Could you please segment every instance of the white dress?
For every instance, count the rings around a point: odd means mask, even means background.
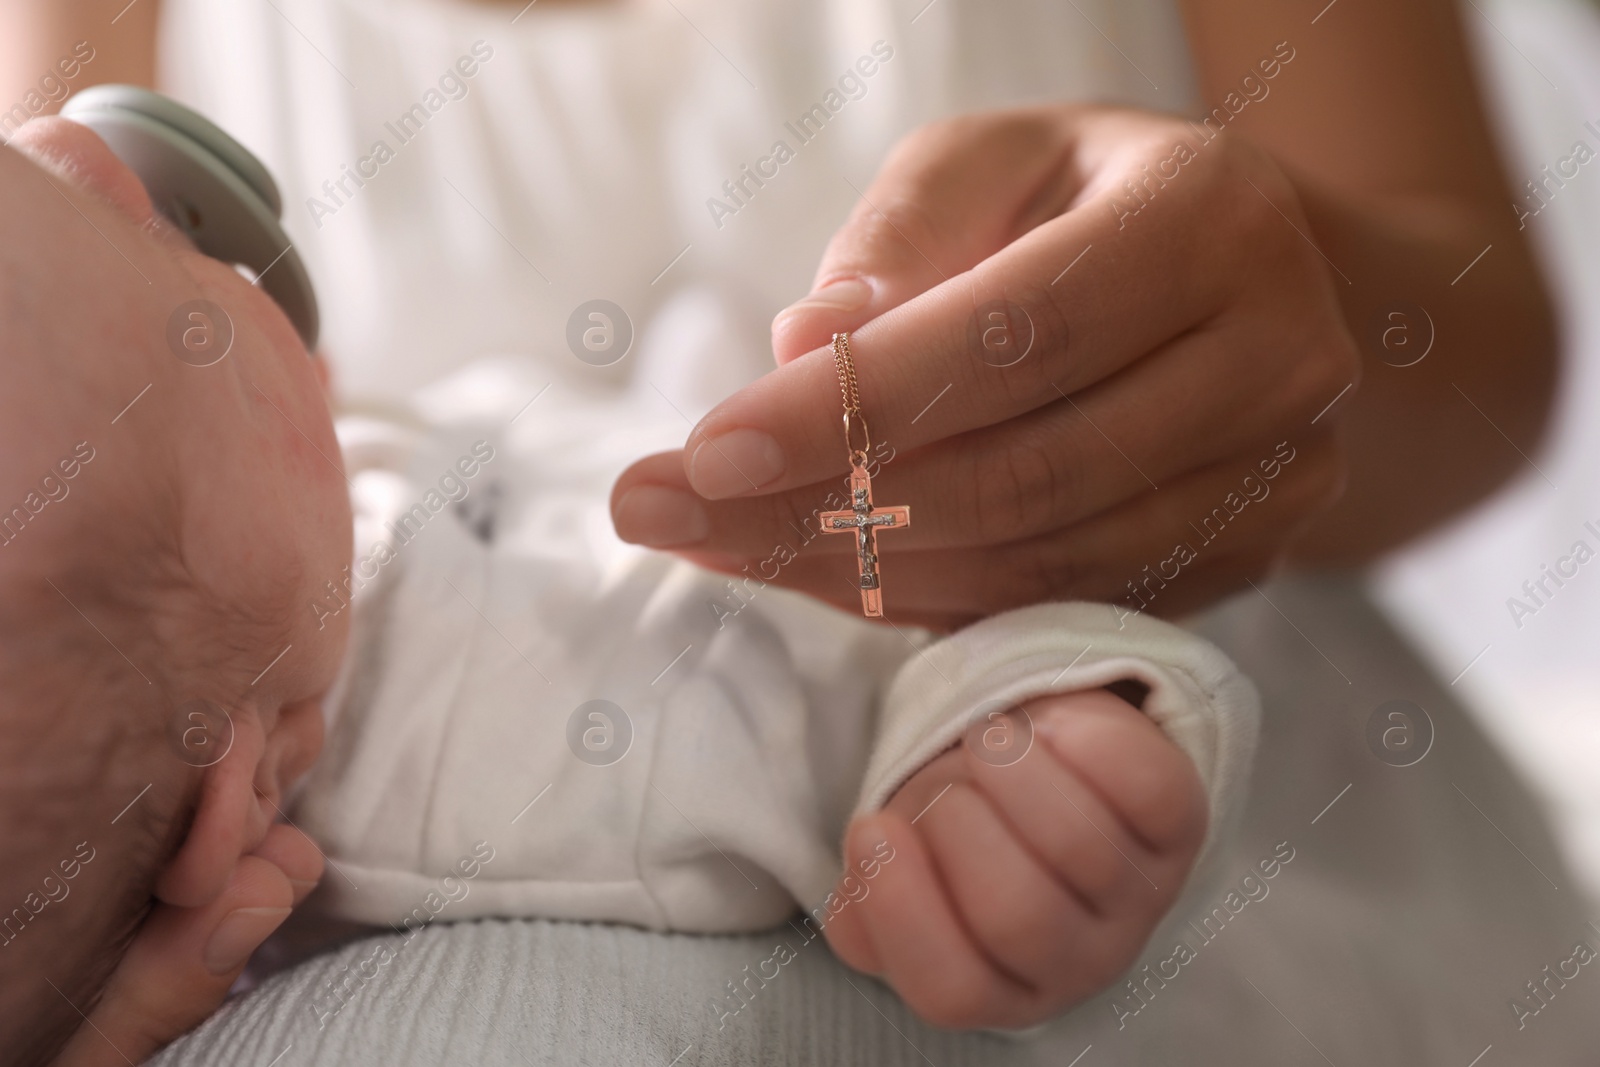
[[[1060,99],[1104,99],[1172,109],[1188,100],[1187,60],[1175,10],[1163,0],[1017,4],[944,0],[926,6],[880,0],[535,4],[519,15],[516,6],[395,0],[174,0],[169,14],[166,69],[172,86],[260,155],[283,187],[288,231],[306,257],[324,307],[324,339],[349,402],[395,399],[480,355],[504,352],[531,353],[561,390],[641,390],[670,415],[672,405],[693,418],[771,365],[768,324],[777,311],[806,292],[823,247],[897,139],[925,121],[972,109]],[[618,303],[639,333],[634,353],[607,369],[575,359],[565,340],[569,316],[597,297]],[[395,123],[482,41],[485,54],[462,99],[444,101],[419,134]],[[722,188],[772,153],[779,140],[794,154],[739,207]],[[323,189],[369,158],[380,139],[394,152],[351,197]],[[796,121],[835,90],[848,71],[862,83],[820,129]],[[855,66],[876,49],[884,58],[867,78]],[[706,206],[715,197],[738,211],[727,215]],[[1118,40],[1125,59],[1094,27]]]

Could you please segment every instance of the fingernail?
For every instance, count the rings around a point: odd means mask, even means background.
[[[618,536],[627,542],[655,547],[694,544],[705,540],[711,532],[708,513],[698,497],[683,491],[657,486],[640,486],[629,490],[618,500],[613,518]]]
[[[779,318],[803,309],[822,308],[844,311],[857,311],[866,306],[872,295],[872,287],[865,281],[853,278],[834,281],[812,292],[779,313]]]
[[[780,446],[769,434],[753,429],[738,429],[704,441],[696,448],[691,457],[688,474],[692,486],[702,497],[714,500],[728,498],[763,487],[778,478],[786,468],[786,461]]]
[[[204,952],[204,964],[213,975],[225,975],[241,967],[266,938],[277,928],[290,913],[289,908],[242,908],[230,913],[221,923],[211,937]]]
[[[289,879],[290,883],[293,889],[295,899],[298,901],[302,899],[315,889],[320,882],[313,880],[308,881],[303,880]]]

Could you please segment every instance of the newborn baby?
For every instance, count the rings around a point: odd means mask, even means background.
[[[91,352],[30,336],[8,338],[3,499],[18,501],[4,547],[5,797],[14,863],[0,877],[11,917],[0,945],[0,1046],[7,1061],[38,1062],[80,1024],[150,906],[207,903],[276,852],[295,901],[311,887],[278,816],[328,740],[292,811],[333,864],[315,906],[325,914],[398,928],[491,915],[618,921],[693,933],[758,930],[799,914],[796,930],[822,932],[845,963],[883,977],[922,1015],[945,1026],[1027,1027],[1113,980],[1133,959],[1236,801],[1256,726],[1253,690],[1215,649],[1166,624],[1093,605],[1043,605],[997,617],[945,638],[855,619],[745,575],[731,578],[619,544],[608,527],[605,488],[624,462],[683,431],[646,402],[549,395],[532,359],[487,360],[420,396],[412,412],[347,420],[348,478],[316,379],[286,320],[229,269],[182,250],[125,173],[100,191],[170,249],[159,255],[91,204],[83,243],[40,241],[46,255],[69,256],[89,293],[84,315],[106,343]],[[284,908],[241,909],[205,949],[212,974],[237,973],[238,951],[283,918]],[[202,300],[207,330],[231,316],[230,343],[209,363],[157,343]],[[131,268],[175,301],[169,316],[118,274]],[[338,998],[309,1007],[323,1026],[337,1014]],[[805,552],[815,522],[797,529],[791,553]],[[21,273],[3,279],[8,300],[27,288]]]

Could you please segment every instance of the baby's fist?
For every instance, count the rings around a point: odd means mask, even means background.
[[[881,812],[856,820],[846,836],[846,862],[851,869],[876,868],[870,891],[841,910],[824,928],[834,951],[846,964],[885,979],[921,1018],[945,1028],[1022,1028],[1047,1020],[1107,985],[1130,965],[1176,898],[1203,842],[1208,818],[1205,794],[1195,766],[1141,711],[1106,690],[1093,690],[1034,699],[987,729],[1010,732],[1023,742],[999,757],[979,739],[982,728],[914,774]]]

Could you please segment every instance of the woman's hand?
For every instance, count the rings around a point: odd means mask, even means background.
[[[1343,489],[1346,462],[1334,428],[1361,372],[1334,290],[1344,283],[1311,241],[1293,186],[1268,156],[1234,136],[1207,137],[1188,122],[1128,110],[1064,106],[966,117],[922,128],[899,145],[825,254],[812,295],[779,315],[772,329],[779,368],[719,405],[698,424],[683,451],[647,457],[624,474],[613,491],[613,519],[625,540],[674,549],[712,566],[778,582],[854,610],[857,599],[853,538],[817,537],[816,512],[837,507],[848,469],[830,335],[850,329],[864,411],[874,442],[876,502],[911,505],[912,527],[879,537],[888,617],[946,628],[1031,602],[1072,598],[1108,600],[1167,615],[1195,609],[1267,571]]]
[[[185,908],[159,902],[141,927],[95,1007],[55,1061],[53,1067],[121,1067],[130,1062],[141,1062],[200,1023],[218,1008],[253,953],[314,888],[324,869],[321,853],[308,837],[288,825],[276,824],[255,853],[241,857],[221,894],[205,904]]]

